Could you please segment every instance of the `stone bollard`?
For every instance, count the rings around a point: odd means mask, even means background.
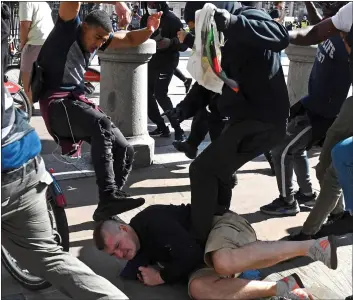
[[[151,165],[153,161],[154,149],[154,139],[149,136],[147,128],[148,123],[147,106],[147,63],[156,51],[156,44],[154,40],[149,40],[139,46],[134,48],[114,50],[107,49],[103,52],[100,50],[98,54],[101,60],[100,102],[100,106],[105,113],[110,116],[115,125],[120,129],[129,142],[134,148],[135,152],[134,167],[143,167]]]
[[[316,57],[317,46],[298,46],[290,44],[286,49],[285,52],[287,55],[290,62],[289,66],[287,84],[289,98],[291,106],[300,100],[300,99],[308,94],[308,83],[311,70]]]

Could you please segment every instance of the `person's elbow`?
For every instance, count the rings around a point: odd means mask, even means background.
[[[278,50],[278,52],[283,50],[287,48],[289,44],[289,36],[288,32],[284,35],[283,35],[279,41],[278,46],[277,52]]]

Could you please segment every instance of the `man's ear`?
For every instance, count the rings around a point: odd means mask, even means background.
[[[120,224],[119,227],[119,229],[125,232],[128,232],[129,230],[128,226],[124,224]]]
[[[85,32],[88,28],[88,24],[87,23],[83,21],[82,24],[82,28]]]

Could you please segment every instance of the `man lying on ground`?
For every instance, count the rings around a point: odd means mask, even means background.
[[[190,205],[153,205],[138,213],[128,225],[116,218],[99,223],[94,231],[94,240],[97,248],[112,256],[129,261],[121,275],[131,279],[138,279],[146,285],[151,286],[188,280],[189,296],[194,299],[252,299],[264,297],[279,296],[286,297],[290,299],[311,299],[311,295],[302,289],[304,287],[298,275],[294,274],[276,282],[271,282],[248,280],[237,278],[244,271],[269,267],[286,260],[300,256],[310,256],[313,260],[323,262],[327,267],[333,269],[337,269],[337,261],[336,244],[332,236],[314,240],[293,242],[289,241],[280,241],[272,242],[258,241],[254,230],[245,219],[230,210],[221,216],[214,216],[213,224],[204,250],[190,233]]]

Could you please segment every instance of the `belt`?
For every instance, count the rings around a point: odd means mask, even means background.
[[[27,163],[16,169],[8,170],[1,173],[1,184],[4,185],[8,184],[17,180],[23,178],[24,174],[28,174],[32,172],[33,171],[38,169],[38,164],[40,164],[42,160],[41,156],[36,156],[36,157],[28,161]]]

